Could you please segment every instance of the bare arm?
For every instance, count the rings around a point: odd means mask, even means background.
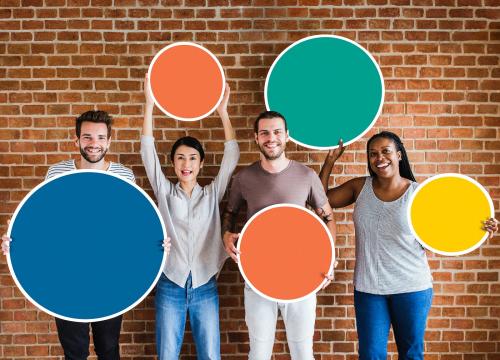
[[[337,262],[335,252],[336,228],[336,223],[333,216],[333,211],[328,202],[323,207],[316,209],[317,216],[320,216],[325,223],[333,239],[334,244],[333,249],[332,257],[333,256],[334,267],[337,267]],[[329,285],[333,279],[333,273],[329,274],[324,274],[326,279],[327,280],[323,286],[323,289]]]
[[[336,160],[333,155],[333,151],[331,150],[330,150],[325,159],[320,171],[319,176],[320,179],[323,187],[326,193],[328,190],[328,182]]]
[[[234,232],[235,227],[236,223],[237,214],[234,213],[230,211],[226,208],[223,213],[222,218],[222,222],[221,226],[223,234],[227,232]]]
[[[325,192],[328,191],[328,180],[331,174],[331,172],[335,163],[340,157],[344,153],[345,149],[342,139],[339,138],[338,147],[329,151],[322,167],[320,171],[319,177],[324,188]]]
[[[340,208],[348,206],[354,203],[366,179],[362,177],[358,177],[350,180],[343,184],[337,187],[332,188],[328,190],[327,195],[330,205],[334,208]]]
[[[239,237],[239,234],[234,232],[239,211],[241,205],[244,200],[243,199],[239,183],[239,178],[237,174],[234,179],[229,194],[229,199],[223,214],[222,221],[222,231],[224,247],[228,255],[236,262],[239,261],[237,257],[239,253],[235,245],[235,244]]]
[[[163,190],[169,192],[171,188],[171,183],[164,175],[162,171],[160,162],[154,145],[153,130],[153,122],[152,115],[154,106],[154,102],[149,85],[148,78],[146,74],[144,84],[144,91],[146,103],[145,104],[145,110],[141,141],[141,156],[146,172],[148,178],[155,194],[158,197]]]
[[[332,208],[339,208],[347,206],[355,202],[356,197],[364,182],[364,178],[356,178],[346,182],[340,186],[328,189],[328,181],[335,163],[345,150],[342,140],[340,140],[338,149],[330,150],[321,169],[319,177],[328,197],[329,203]]]
[[[327,203],[322,207],[317,209],[316,212],[322,219],[325,223],[335,243],[336,237],[336,223],[333,216],[333,211],[329,203]],[[334,256],[335,258],[335,253]]]
[[[235,139],[235,133],[232,127],[229,117],[228,113],[227,108],[230,92],[230,87],[226,82],[225,89],[223,98],[216,110],[220,117],[222,121],[224,130],[225,138],[226,141],[233,140]]]
[[[226,253],[236,262],[238,262],[237,256],[239,252],[236,247],[235,244],[239,237],[239,233],[234,233],[234,229],[236,224],[237,213],[233,213],[226,208],[223,214],[222,223],[223,242]]]

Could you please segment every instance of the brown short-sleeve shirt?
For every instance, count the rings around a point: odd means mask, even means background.
[[[295,161],[291,160],[287,168],[278,173],[271,173],[263,169],[259,161],[241,170],[235,176],[230,191],[227,210],[232,213],[237,213],[243,202],[247,202],[247,220],[257,212],[266,207],[272,205],[284,203],[289,203],[304,206],[309,205],[316,209],[325,205],[328,200],[319,178],[315,172],[306,166]]]

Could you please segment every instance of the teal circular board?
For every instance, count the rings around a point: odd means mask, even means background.
[[[371,54],[357,43],[342,37],[331,35],[318,35],[302,39],[289,46],[276,58],[267,75],[264,94],[267,109],[279,112],[286,118],[291,140],[306,147],[317,149],[329,149],[336,148],[340,138],[347,145],[362,137],[375,123],[382,110],[384,94],[384,83],[380,68]]]
[[[165,260],[162,244],[166,234],[162,219],[154,203],[145,192],[133,183],[102,171],[78,170],[67,172],[44,182],[31,191],[22,201],[14,213],[8,232],[12,240],[7,260],[13,277],[21,292],[37,307],[50,314],[63,319],[80,322],[104,320],[121,314],[137,305],[152,289],[161,274]]]

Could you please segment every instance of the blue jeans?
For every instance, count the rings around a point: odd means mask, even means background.
[[[391,323],[398,351],[399,360],[423,360],[424,346],[424,338],[427,316],[431,306],[433,294],[432,288],[426,290],[414,292],[389,295],[378,295],[354,291],[354,300],[357,330],[359,342],[359,360],[387,360],[387,344]]]
[[[207,283],[195,289],[192,288],[192,281],[190,273],[184,288],[175,284],[162,274],[157,286],[155,302],[156,306],[156,339],[158,356],[160,360],[175,360],[179,359],[185,329],[186,317],[189,312],[190,324],[196,347],[197,359],[202,360],[220,360],[219,301],[215,276]]]

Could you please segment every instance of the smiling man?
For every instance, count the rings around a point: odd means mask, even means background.
[[[130,169],[121,164],[112,162],[105,159],[111,143],[111,130],[112,118],[105,111],[87,111],[79,116],[76,120],[76,135],[75,144],[78,148],[81,156],[78,160],[66,160],[51,166],[47,172],[46,180],[65,172],[80,169],[88,169],[108,171],[131,181],[135,181],[133,173]],[[89,324],[69,321],[55,318],[59,339],[63,348],[66,360],[80,360],[87,359],[89,352]],[[122,319],[121,315],[110,319],[91,323],[95,350],[99,360],[120,360],[119,349],[119,339]]]
[[[237,262],[238,251],[235,246],[239,234],[233,232],[236,218],[242,203],[247,202],[247,220],[263,208],[274,204],[289,203],[305,207],[307,205],[312,206],[325,222],[334,239],[335,237],[335,225],[331,208],[319,178],[313,170],[302,164],[287,158],[284,150],[289,137],[285,118],[279,112],[267,111],[259,115],[254,123],[255,140],[261,153],[260,160],[241,170],[235,177],[233,181],[223,221],[225,251]],[[267,360],[271,358],[275,335],[277,316],[280,309],[285,325],[290,354],[293,360],[313,360],[313,341],[316,307],[316,298],[314,294],[300,301],[292,303],[283,303],[272,301],[260,296],[246,284],[244,295],[246,319],[250,340],[249,360]],[[325,288],[332,279],[332,274],[326,274]],[[304,246],[307,246],[307,239],[304,239]]]
[[[111,127],[112,119],[105,111],[87,111],[79,116],[76,120],[75,130],[76,132],[75,144],[78,148],[81,155],[80,159],[76,160],[66,160],[51,166],[47,172],[46,179],[48,179],[63,172],[80,169],[90,169],[108,171],[125,178],[134,181],[134,176],[131,170],[120,164],[104,160],[105,156],[109,149],[111,142]]]
[[[111,127],[112,119],[105,111],[87,111],[79,116],[76,120],[76,135],[75,144],[78,148],[81,156],[78,160],[65,160],[51,166],[47,172],[46,180],[68,171],[83,169],[89,169],[106,171],[120,176],[131,181],[135,181],[133,173],[130,169],[120,164],[104,160],[111,142]],[[89,355],[89,323],[76,322],[55,318],[58,334],[66,360],[85,360]],[[119,339],[122,319],[121,315],[110,319],[91,323],[95,350],[99,360],[120,360],[119,347]],[[11,240],[5,234],[2,238],[2,250],[5,255],[8,251]]]

